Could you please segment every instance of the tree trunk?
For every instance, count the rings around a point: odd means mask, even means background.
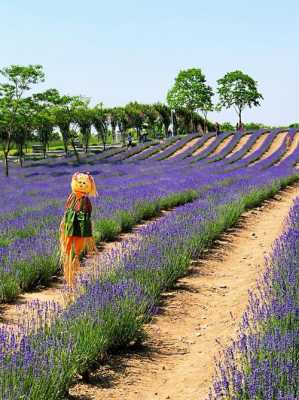
[[[125,146],[126,143],[125,138],[125,131],[123,130],[121,130],[121,136],[122,142],[122,146]]]
[[[167,124],[163,123],[164,130],[164,134],[165,138],[167,138],[168,132],[168,128],[169,124]]]
[[[241,116],[242,110],[239,110],[239,114],[238,112],[239,116],[239,125],[240,127],[242,123]]]
[[[65,140],[63,140],[65,154],[67,158],[68,156],[68,149],[67,144]]]
[[[62,131],[62,134],[64,149],[66,157],[68,157],[68,132]]]
[[[23,145],[21,144],[19,148],[19,162],[21,167],[23,167],[23,161],[22,157],[23,153]]]
[[[204,134],[208,133],[207,132],[207,116],[205,116],[204,119]]]
[[[140,129],[137,127],[136,126],[137,138],[138,143],[140,143]]]
[[[115,126],[113,125],[111,126],[112,130],[112,143],[115,143],[116,139]]]
[[[8,158],[8,151],[4,151],[5,167],[5,174],[7,178],[9,174]]]
[[[79,155],[78,153],[73,139],[72,138],[71,142],[75,155],[76,159],[78,163],[79,164],[80,164],[80,160]]]
[[[84,142],[85,148],[84,150],[86,154],[88,151],[90,136],[90,132],[88,128],[85,133],[84,131],[84,137],[83,135],[84,139],[85,143]]]

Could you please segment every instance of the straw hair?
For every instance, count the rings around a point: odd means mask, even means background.
[[[90,196],[94,197],[98,196],[98,193],[96,189],[96,185],[94,179],[91,175],[87,175],[89,176],[89,178],[91,185],[91,190],[89,194]]]

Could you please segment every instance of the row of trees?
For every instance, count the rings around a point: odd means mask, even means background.
[[[4,156],[6,176],[9,173],[8,156],[13,144],[16,146],[20,164],[22,167],[25,146],[28,140],[37,139],[42,145],[44,156],[55,131],[58,127],[63,143],[65,155],[68,156],[68,146],[71,145],[79,162],[79,155],[76,148],[76,140],[80,137],[87,153],[91,136],[92,128],[96,133],[98,140],[102,142],[105,148],[109,133],[114,139],[117,130],[120,134],[124,145],[128,128],[134,128],[139,139],[144,128],[163,135],[167,135],[172,116],[170,107],[161,103],[150,105],[132,102],[123,107],[105,108],[101,103],[93,107],[90,106],[90,100],[81,96],[61,95],[57,89],[51,89],[38,93],[33,93],[34,86],[46,79],[42,67],[38,65],[21,66],[12,65],[0,71],[1,75],[5,78],[5,82],[0,84],[0,137]],[[202,117],[196,112],[178,104],[173,118],[177,133],[185,133],[191,130],[200,130],[205,125]],[[208,124],[211,130],[212,125]]]
[[[240,123],[242,111],[247,107],[257,106],[262,96],[257,90],[257,83],[251,78],[240,71],[236,71],[226,74],[223,78],[218,80],[219,104],[213,105],[212,98],[214,94],[213,89],[206,83],[206,79],[201,70],[196,68],[180,71],[173,86],[167,94],[168,105],[159,103],[149,105],[132,102],[123,107],[105,108],[101,102],[92,108],[89,99],[81,96],[71,96],[62,94],[56,89],[51,89],[38,93],[33,93],[33,87],[46,79],[41,65],[32,65],[26,66],[12,65],[1,70],[0,73],[6,81],[0,84],[0,137],[2,145],[5,163],[5,172],[8,176],[8,156],[13,144],[16,146],[20,164],[22,167],[24,154],[23,150],[28,140],[37,139],[41,144],[45,155],[57,127],[61,136],[66,157],[68,153],[68,146],[71,145],[79,162],[79,155],[76,148],[76,140],[80,138],[87,153],[92,131],[96,133],[98,140],[102,142],[105,149],[109,134],[115,140],[116,132],[120,133],[122,143],[125,145],[126,133],[129,128],[135,129],[138,141],[144,129],[152,133],[167,136],[169,132],[169,127],[172,126],[172,133],[184,133],[192,131],[204,131],[213,129],[213,125],[207,120],[208,112],[217,109],[234,107],[238,114]]]
[[[204,131],[207,127],[207,118],[208,112],[215,111],[219,111],[224,108],[228,109],[233,107],[238,116],[240,125],[242,122],[242,113],[246,107],[260,106],[260,102],[263,98],[262,94],[257,91],[257,83],[251,77],[239,70],[227,73],[225,76],[217,81],[218,86],[217,89],[219,100],[218,104],[213,104],[213,100],[214,92],[211,86],[207,85],[206,78],[201,69],[193,68],[180,71],[175,80],[175,84],[170,90],[167,95],[168,104],[174,109],[182,107],[193,112],[200,111],[204,119]]]

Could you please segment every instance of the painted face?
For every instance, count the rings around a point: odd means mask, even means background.
[[[73,176],[71,185],[73,193],[74,192],[80,192],[88,194],[88,193],[92,192],[92,183],[90,178],[89,175],[82,173],[78,173]]]

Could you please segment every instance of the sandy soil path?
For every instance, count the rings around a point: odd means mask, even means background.
[[[30,313],[30,303],[34,301],[43,302],[56,302],[63,308],[68,305],[69,300],[62,276],[53,277],[53,280],[48,287],[41,286],[30,292],[26,292],[19,295],[15,301],[11,303],[0,304],[0,324],[13,325],[15,326],[22,322],[24,315]],[[134,243],[137,244],[143,238],[139,234],[139,230],[145,225],[154,224],[158,219],[162,218],[170,212],[170,210],[162,210],[160,216],[137,224],[130,233],[121,233],[113,242],[102,242],[98,248],[98,254],[87,256],[79,273],[86,276],[91,275],[99,276],[99,273],[105,273],[106,270],[99,271],[99,265],[110,267],[109,261],[107,264],[107,259],[109,260],[112,253],[118,250],[119,254],[132,251],[132,244],[128,245],[130,243],[130,239],[134,238]]]
[[[247,157],[252,155],[264,142],[267,139],[269,132],[262,134],[255,142],[248,152],[245,154],[243,159],[246,159]]]
[[[167,158],[170,159],[179,155],[186,151],[190,148],[202,138],[197,137],[197,138],[191,140],[187,143],[181,148],[171,155],[171,156]]]
[[[296,132],[293,140],[289,148],[285,154],[283,156],[275,165],[278,165],[295,151],[299,145],[299,132]]]
[[[240,140],[237,145],[226,157],[231,157],[233,155],[242,148],[243,148],[250,138],[251,137],[249,133],[248,135],[243,136]]]
[[[286,136],[287,132],[281,132],[275,137],[268,150],[257,160],[253,163],[250,165],[253,165],[267,158],[273,153],[278,150],[279,146],[280,147],[284,140]]]
[[[193,151],[192,156],[196,156],[202,152],[207,149],[208,145],[209,147],[210,145],[215,139],[215,137],[211,137],[213,138],[209,138],[203,145],[194,152]]]
[[[71,390],[71,399],[89,400],[93,399],[110,400],[151,400],[155,399],[192,400],[205,399],[214,373],[214,356],[217,356],[221,344],[226,345],[235,334],[248,300],[248,289],[254,289],[257,278],[264,269],[264,257],[271,252],[273,242],[283,230],[283,224],[295,197],[299,195],[299,185],[284,190],[272,200],[265,202],[262,206],[244,214],[236,227],[225,234],[217,241],[213,249],[208,250],[204,258],[192,263],[188,276],[180,279],[173,291],[163,294],[163,305],[160,314],[146,327],[149,337],[144,347],[133,348],[125,353],[110,356],[103,366],[92,374],[89,384],[78,383]]]
[[[233,135],[230,135],[230,136],[224,139],[216,148],[208,157],[212,157],[215,156],[220,153],[227,144],[232,140],[233,140]]]

